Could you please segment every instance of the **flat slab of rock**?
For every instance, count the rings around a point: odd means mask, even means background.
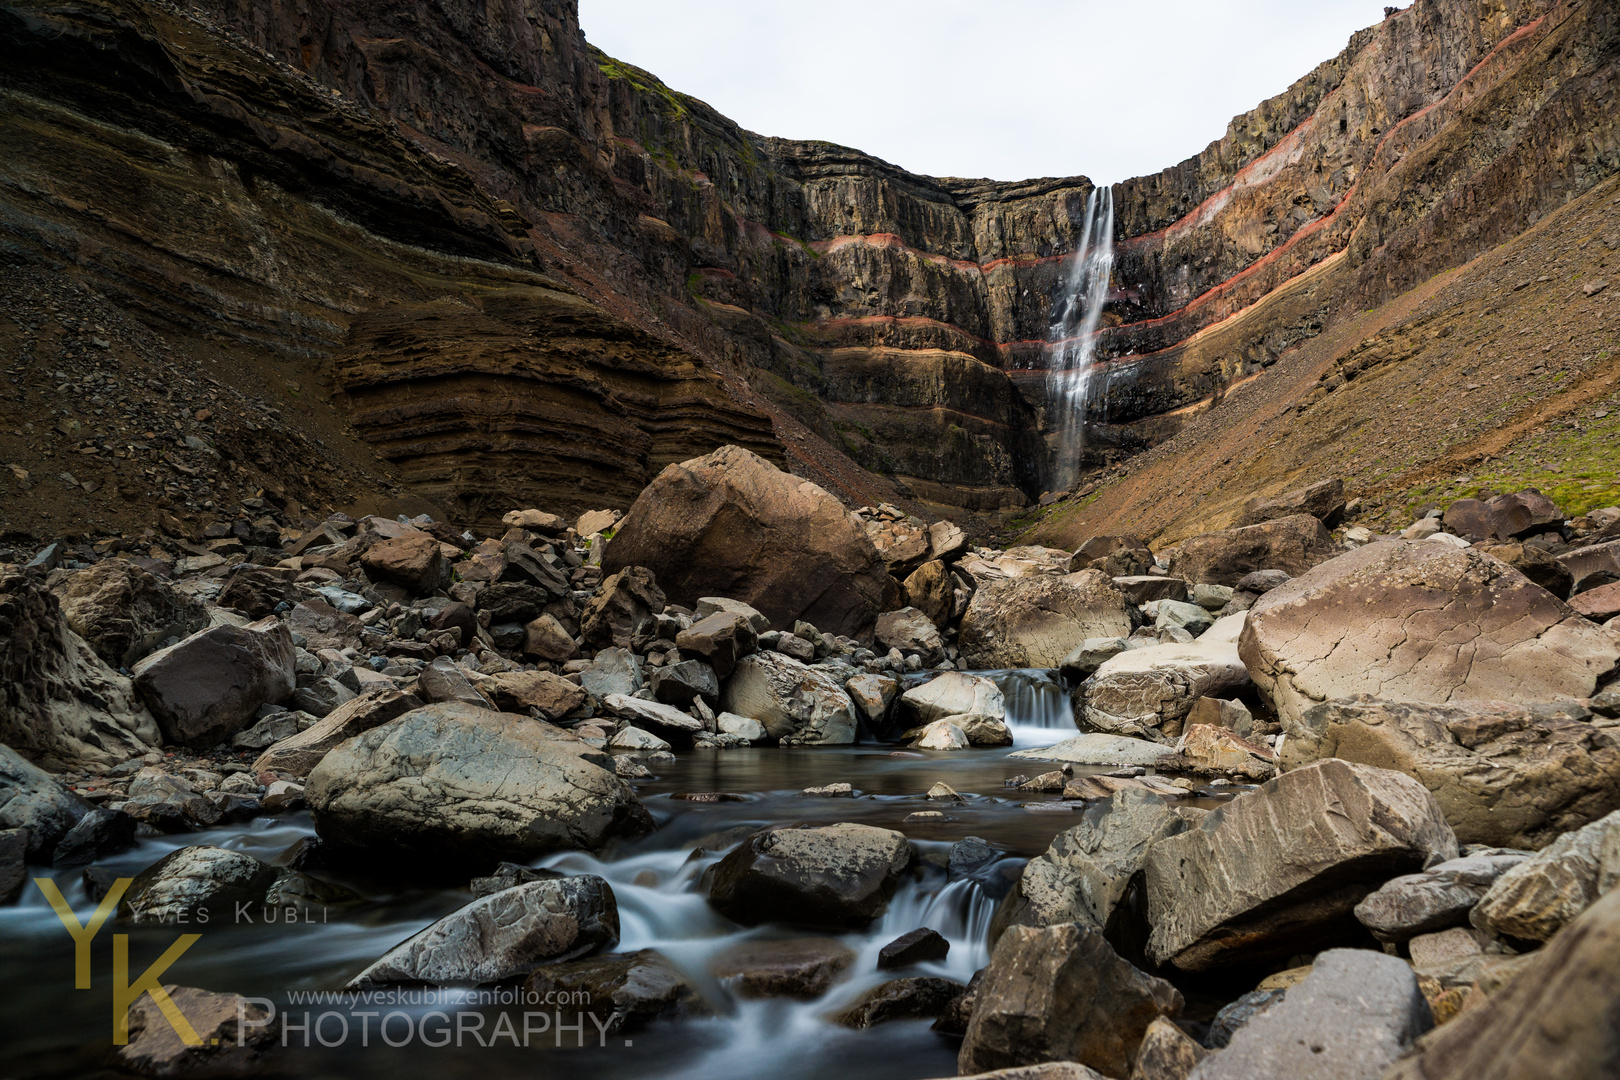
[[[589,1006],[571,1013],[565,1008],[561,1013],[568,1023],[583,1023],[583,1030],[593,1034],[600,1030],[609,1033],[638,1029],[655,1020],[707,1015],[710,1011],[692,983],[663,956],[650,948],[631,953],[612,954],[539,967],[526,981],[523,988],[538,995],[556,994],[551,1000],[580,1000],[573,995],[583,995]]]
[[[1356,903],[1389,878],[1456,855],[1457,844],[1432,795],[1409,776],[1331,759],[1285,774],[1211,812],[1196,827],[1153,845],[1145,865],[1148,919],[1153,928],[1146,953],[1157,964],[1173,963],[1183,971],[1202,971],[1228,963],[1273,961],[1306,950],[1306,945],[1364,934],[1351,913]]]
[[[984,581],[976,590],[961,623],[958,640],[962,665],[974,668],[1056,668],[1079,642],[1088,638],[1127,637],[1133,630],[1131,615],[1134,605],[1114,585],[1111,578],[1100,570],[1090,569],[1071,574],[1035,576]]]
[[[1356,918],[1382,941],[1402,942],[1419,935],[1466,925],[1471,911],[1500,877],[1528,857],[1526,853],[1476,854],[1446,861],[1414,875],[1406,875],[1388,881],[1358,904],[1355,909]]]
[[[1336,949],[1319,955],[1309,976],[1287,991],[1286,997],[1238,1029],[1225,1049],[1203,1060],[1191,1073],[1191,1080],[1252,1080],[1262,1077],[1286,1077],[1290,1080],[1378,1080],[1412,1043],[1434,1024],[1415,975],[1405,961],[1368,950]]]
[[[1620,639],[1589,622],[1513,568],[1478,551],[1422,541],[1377,542],[1342,555],[1265,594],[1251,610],[1238,648],[1252,678],[1286,725],[1297,722],[1312,704],[1361,694],[1414,701],[1487,701],[1534,702],[1590,696],[1620,661]]]
[[[1398,770],[1415,777],[1434,793],[1461,843],[1535,849],[1620,807],[1620,732],[1568,717],[1555,708],[1486,701],[1439,704],[1366,700],[1327,702],[1307,708],[1299,719],[1287,722],[1279,757],[1285,769],[1315,760],[1337,758]]]
[[[543,963],[572,960],[615,945],[620,938],[616,899],[606,880],[591,874],[517,885],[485,896],[437,921],[388,952],[349,982],[346,988],[359,989],[392,984],[474,985],[502,981],[526,974]]]
[[[652,821],[630,787],[611,771],[611,758],[542,721],[448,702],[417,709],[343,743],[325,756],[309,776],[306,793],[321,839],[374,858],[401,856],[436,859],[447,866],[529,860],[558,849],[596,850],[612,837],[641,835],[651,830]]]
[[[839,929],[864,926],[884,910],[914,852],[904,834],[871,826],[846,823],[820,827],[767,829],[749,836],[713,869],[709,903],[729,918],[750,925],[768,920]]]
[[[1172,746],[1143,739],[1097,733],[1087,733],[1075,736],[1050,746],[1033,748],[1013,752],[1007,757],[1017,759],[1096,765],[1132,765],[1149,766],[1174,753]]]

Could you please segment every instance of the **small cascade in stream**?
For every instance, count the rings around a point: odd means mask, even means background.
[[[1006,707],[1006,721],[1014,739],[1015,746],[1022,748],[1052,744],[1078,734],[1070,696],[1056,672],[1045,669],[1009,669],[979,672],[993,680],[1002,691]]]
[[[1055,306],[1049,337],[1048,382],[1058,440],[1051,490],[1066,490],[1075,483],[1083,456],[1086,416],[1095,364],[1095,338],[1107,300],[1113,260],[1114,216],[1111,187],[1094,188],[1087,199],[1083,223],[1068,274],[1065,293]]]

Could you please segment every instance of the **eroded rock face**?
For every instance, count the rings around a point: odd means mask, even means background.
[[[1347,553],[1267,593],[1252,608],[1238,648],[1252,678],[1286,724],[1295,724],[1313,703],[1361,694],[1421,701],[1540,701],[1589,696],[1620,661],[1620,640],[1596,627],[1512,568],[1473,549],[1400,540],[1375,543]]]
[[[667,599],[656,581],[653,571],[638,565],[624,566],[605,580],[601,588],[589,601],[581,618],[581,630],[587,641],[600,647],[630,648],[635,642],[636,636],[646,619],[662,612]]]
[[[1261,523],[1190,538],[1179,545],[1170,558],[1169,574],[1192,582],[1236,586],[1249,572],[1275,570],[1295,575],[1334,557],[1336,551],[1322,522],[1310,514],[1296,514]]]
[[[126,668],[143,658],[169,637],[186,637],[208,625],[206,611],[195,600],[177,593],[153,575],[125,559],[107,559],[88,568],[73,572],[59,592],[61,607],[67,626],[80,636],[109,666]]]
[[[570,961],[616,944],[620,936],[616,899],[607,882],[594,874],[520,884],[482,897],[434,923],[391,950],[348,983],[350,989],[402,983],[426,983],[440,985],[482,984],[507,980],[528,973],[543,963]]]
[[[981,985],[957,1061],[960,1074],[1053,1061],[1070,1061],[1091,1067],[1108,1076],[1127,1076],[1148,1027],[1156,1018],[1177,1016],[1183,1005],[1182,995],[1167,982],[1144,974],[1119,957],[1098,932],[1073,923],[1042,928],[1012,927],[997,944]]]
[[[543,721],[444,702],[415,710],[357,736],[330,751],[310,773],[306,793],[321,839],[373,858],[399,856],[435,859],[449,866],[528,860],[559,849],[595,850],[614,837],[640,835],[652,829],[651,819],[627,784],[612,773],[610,759]]]
[[[287,700],[295,691],[295,658],[291,635],[285,623],[271,617],[242,627],[222,623],[144,658],[133,670],[135,687],[152,710],[167,740],[197,749],[213,746],[250,725],[259,707]]]
[[[1299,719],[1287,722],[1280,754],[1284,769],[1326,758],[1337,758],[1400,771],[1416,778],[1433,793],[1461,843],[1534,849],[1620,807],[1620,740],[1613,731],[1559,714],[1559,709],[1487,701],[1432,704],[1363,700],[1325,702],[1307,708]]]
[[[1530,942],[1548,940],[1602,895],[1620,884],[1620,810],[1582,828],[1564,835],[1499,876],[1470,914],[1469,921],[1477,928],[1498,937]]]
[[[855,706],[843,688],[829,675],[778,652],[752,654],[740,661],[722,690],[721,709],[760,722],[771,737],[795,745],[833,745],[854,743],[856,729]]]
[[[37,580],[21,573],[0,574],[0,742],[51,767],[112,766],[155,747],[160,741],[159,729],[129,680],[113,671],[66,623],[56,598]]]
[[[963,665],[974,668],[1056,668],[1079,643],[1089,638],[1126,637],[1133,631],[1132,604],[1115,588],[1109,575],[1093,568],[1070,574],[1032,576],[986,581],[976,590],[961,623],[958,642]]]
[[[768,829],[751,835],[714,868],[709,903],[733,920],[749,924],[775,920],[838,929],[864,926],[884,910],[913,854],[905,835],[894,831],[853,823],[811,828]]]
[[[741,447],[727,446],[709,455],[666,468],[640,495],[610,543],[602,566],[609,574],[629,565],[649,567],[672,601],[690,606],[704,596],[728,596],[760,610],[776,629],[791,629],[795,620],[806,620],[825,632],[865,637],[896,587],[861,524],[838,500],[817,485],[790,475]]]
[[[1275,960],[1348,934],[1352,940],[1361,932],[1351,913],[1356,903],[1388,878],[1457,855],[1457,844],[1435,800],[1419,783],[1403,774],[1334,760],[1321,762],[1287,773],[1213,811],[1194,828],[1154,844],[1145,863],[1148,917],[1153,928],[1147,951],[1154,963],[1172,963],[1184,971],[1203,971],[1223,964]]]

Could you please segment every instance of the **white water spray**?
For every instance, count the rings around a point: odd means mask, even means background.
[[[1114,214],[1110,187],[1094,188],[1087,199],[1084,220],[1070,268],[1065,294],[1055,309],[1050,331],[1049,389],[1059,433],[1052,491],[1071,488],[1078,475],[1084,446],[1085,422],[1095,364],[1095,340],[1108,293],[1113,260]]]

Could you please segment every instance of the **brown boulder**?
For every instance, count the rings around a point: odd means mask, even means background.
[[[739,997],[751,999],[784,997],[808,1000],[821,997],[856,960],[856,951],[838,939],[822,937],[785,939],[748,939],[728,948],[711,962],[710,971],[718,979],[725,980]]]
[[[586,703],[589,695],[583,687],[560,676],[547,672],[516,671],[496,674],[479,680],[479,687],[487,691],[499,710],[522,712],[532,709],[538,710],[544,720],[557,721]]]
[[[1278,570],[1295,576],[1337,554],[1327,530],[1317,518],[1307,514],[1299,514],[1257,524],[1193,537],[1183,542],[1171,554],[1168,574],[1196,583],[1234,586],[1248,574],[1259,570]]]
[[[698,620],[677,634],[675,641],[680,651],[702,657],[713,668],[717,678],[724,679],[730,676],[739,660],[757,650],[758,644],[757,634],[748,616],[735,611],[717,611]]]
[[[1346,505],[1342,480],[1336,478],[1319,482],[1275,496],[1258,496],[1249,500],[1237,522],[1237,526],[1247,526],[1291,516],[1304,514],[1317,518],[1330,530],[1342,522]]]
[[[294,648],[288,627],[272,617],[241,627],[224,623],[198,633],[143,659],[133,669],[134,685],[152,711],[167,741],[198,749],[214,746],[250,725],[259,707],[284,701],[295,691]]]
[[[167,584],[126,559],[108,559],[88,568],[73,572],[58,592],[62,614],[68,627],[78,634],[109,666],[128,668],[170,637],[184,637],[207,626],[207,611],[196,601],[171,589]]]
[[[443,562],[439,541],[426,533],[412,534],[378,541],[370,546],[361,557],[361,563],[371,578],[398,585],[414,594],[423,595],[432,593],[439,587]]]
[[[919,610],[936,626],[943,626],[949,621],[954,605],[954,588],[949,569],[943,561],[935,559],[924,563],[906,578],[903,584],[906,605]]]
[[[1536,489],[1530,488],[1517,493],[1497,496],[1486,502],[1474,499],[1458,500],[1449,506],[1442,519],[1448,530],[1471,541],[1495,538],[1503,540],[1526,537],[1545,530],[1556,529],[1564,519],[1561,511]]]
[[[200,1039],[195,1045],[183,1039],[150,993],[142,993],[128,1011],[128,1042],[117,1049],[120,1067],[145,1076],[234,1076],[258,1072],[263,1066],[263,1059],[275,1049],[276,1035],[270,1012],[252,999],[229,993],[219,993],[171,984],[163,986],[163,992]]]
[[[1107,573],[1112,577],[1128,577],[1146,574],[1154,564],[1153,554],[1139,538],[1132,536],[1101,535],[1090,538],[1075,551],[1068,564],[1069,572],[1075,572],[1094,567]]]
[[[764,829],[748,837],[713,869],[709,903],[732,920],[751,925],[771,920],[838,929],[863,927],[884,911],[914,853],[909,842],[902,833],[865,825],[844,823],[818,827]]]
[[[974,668],[1056,668],[1078,644],[1089,638],[1127,637],[1133,630],[1133,605],[1114,585],[1109,575],[1094,568],[1073,573],[988,580],[977,589],[962,620],[958,641],[963,666]]]
[[[1269,698],[1283,724],[1297,723],[1312,703],[1362,694],[1432,702],[1479,700],[1534,701],[1590,696],[1620,661],[1620,639],[1591,624],[1519,572],[1477,550],[1424,541],[1391,540],[1367,545],[1318,567],[1265,594],[1250,610],[1238,650],[1260,692]]]
[[[691,607],[700,597],[725,596],[747,603],[764,614],[775,629],[791,629],[796,620],[806,620],[826,633],[866,636],[892,587],[886,566],[858,520],[831,495],[809,481],[787,474],[756,455],[729,445],[706,456],[666,468],[640,495],[608,546],[602,566],[610,574],[630,565],[650,568],[673,601]]]
[[[330,750],[346,740],[421,707],[424,703],[414,695],[390,689],[379,689],[366,692],[339,706],[315,724],[270,746],[253,762],[252,773],[277,772],[296,777],[306,776]]]
[[[1594,622],[1606,622],[1620,615],[1620,581],[1579,593],[1570,600],[1570,608]]]

